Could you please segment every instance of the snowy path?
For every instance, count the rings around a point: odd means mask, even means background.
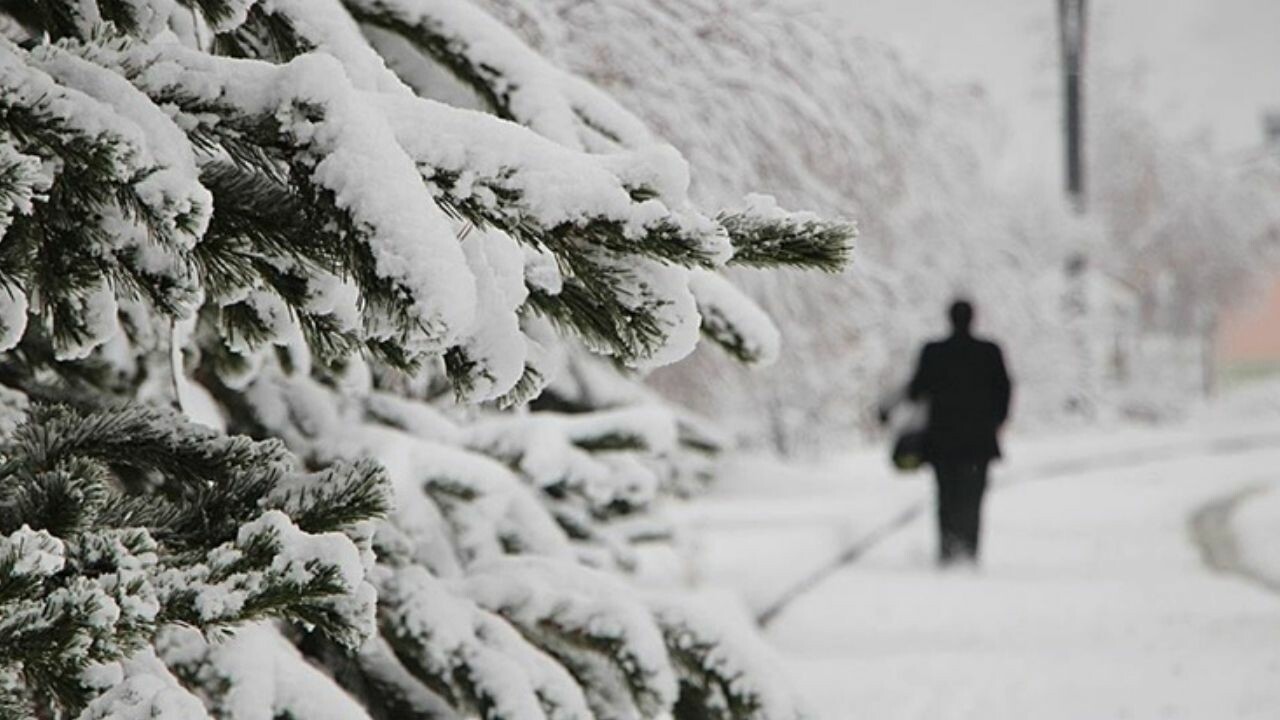
[[[1280,597],[1242,576],[1217,572],[1205,564],[1192,519],[1207,520],[1220,536],[1230,523],[1237,495],[1251,488],[1274,489],[1280,482],[1280,447],[1274,422],[1081,436],[1016,446],[1003,476],[1008,484],[988,501],[984,568],[978,573],[937,573],[931,569],[933,538],[927,512],[803,595],[777,617],[768,634],[787,660],[795,680],[824,718],[1280,718]],[[826,563],[885,518],[927,498],[927,483],[887,479],[878,457],[853,457],[827,473],[774,467],[773,478],[760,478],[761,463],[746,471],[740,489],[700,505],[693,520],[705,581],[735,587],[751,611],[760,611],[779,591]]]
[[[1280,432],[1261,432],[1233,436],[1213,437],[1189,445],[1185,442],[1163,447],[1137,447],[1117,454],[1062,460],[1033,469],[1030,473],[995,483],[989,492],[1003,490],[1013,483],[1069,477],[1084,472],[1117,471],[1154,462],[1166,461],[1171,457],[1192,457],[1205,454],[1228,455],[1280,445]],[[922,497],[907,505],[843,549],[830,561],[782,592],[758,613],[756,619],[761,626],[767,626],[799,599],[810,593],[828,578],[860,559],[879,544],[931,511],[932,497]],[[1228,516],[1235,505],[1259,488],[1253,487],[1204,508],[1203,530],[1193,517],[1193,530],[1209,565],[1220,570],[1235,572],[1268,586],[1272,584],[1271,579],[1257,576],[1241,562],[1227,533]]]

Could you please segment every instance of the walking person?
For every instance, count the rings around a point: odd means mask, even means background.
[[[951,333],[947,338],[925,344],[907,391],[909,399],[927,404],[928,412],[923,441],[923,459],[932,465],[936,476],[940,566],[948,566],[958,562],[976,563],[978,557],[982,500],[986,489],[988,464],[1001,456],[997,433],[1008,417],[1012,388],[999,345],[972,335],[974,308],[968,301],[958,300],[949,307]]]

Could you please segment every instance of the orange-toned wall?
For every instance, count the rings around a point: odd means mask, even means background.
[[[1219,358],[1227,364],[1280,362],[1280,279],[1276,280],[1268,293],[1248,305],[1228,314],[1222,319],[1218,341]]]

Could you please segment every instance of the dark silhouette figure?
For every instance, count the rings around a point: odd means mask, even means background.
[[[986,489],[988,464],[1001,455],[997,433],[1008,417],[1011,394],[1011,384],[1000,349],[995,343],[974,337],[971,332],[974,311],[970,303],[960,300],[950,306],[951,335],[944,339],[926,344],[907,392],[910,399],[927,403],[928,419],[924,434],[924,459],[934,467],[937,485],[940,564],[947,565],[957,561],[976,561],[979,547],[981,504]]]

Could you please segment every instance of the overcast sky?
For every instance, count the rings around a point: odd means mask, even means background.
[[[1265,107],[1280,109],[1280,0],[1089,0],[1090,50],[1105,67],[1142,68],[1145,86],[1141,102],[1158,116],[1165,132],[1182,135],[1204,132],[1217,150],[1234,153],[1257,145],[1261,139],[1261,115]],[[861,33],[897,46],[911,64],[938,80],[981,83],[993,101],[1008,117],[1011,161],[1018,176],[1027,173],[1055,182],[1060,171],[1056,0],[824,0],[854,23]]]

